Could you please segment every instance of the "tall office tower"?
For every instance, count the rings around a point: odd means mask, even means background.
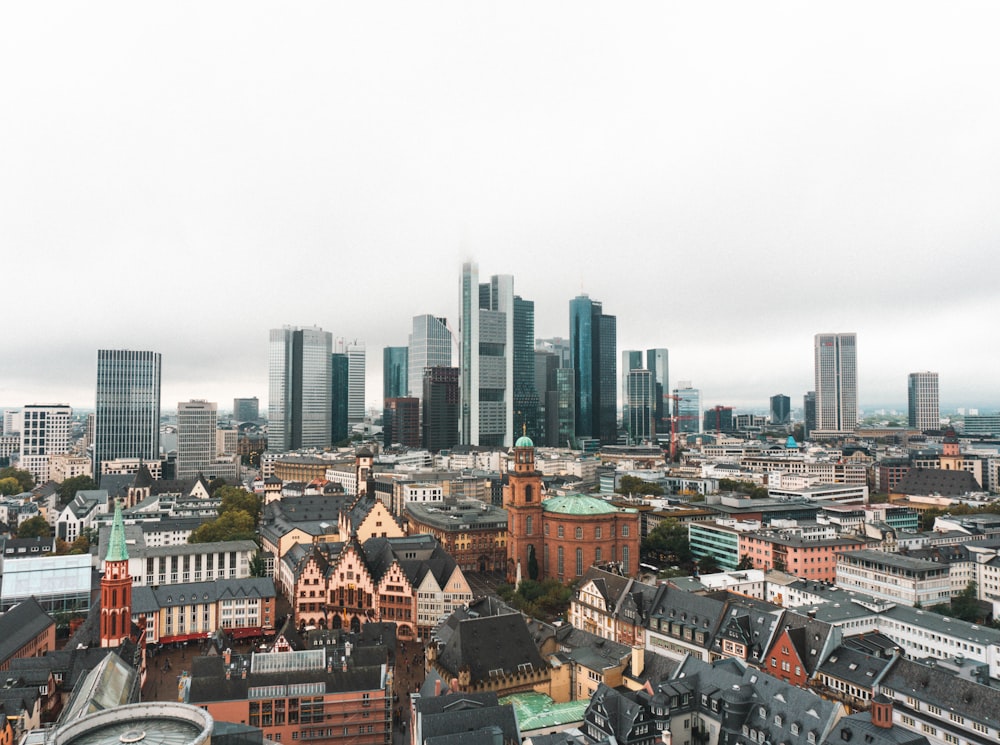
[[[422,439],[423,447],[433,452],[454,447],[459,441],[459,426],[461,399],[459,382],[460,378],[459,367],[425,367],[423,377],[422,414]]]
[[[233,417],[236,422],[253,422],[259,420],[259,400],[256,396],[249,398],[234,398],[233,411]]]
[[[392,398],[407,397],[409,388],[408,383],[408,347],[385,347],[383,351],[383,401]]]
[[[670,429],[669,418],[670,414],[669,359],[668,349],[663,348],[646,349],[646,363],[645,368],[650,371],[653,377],[654,394],[654,419],[655,433],[669,433]]]
[[[213,470],[217,449],[216,435],[217,425],[217,403],[200,400],[192,400],[187,402],[179,402],[177,412],[177,457],[175,474],[177,479],[191,479],[201,475],[210,476]]]
[[[98,350],[98,358],[93,452],[95,480],[99,478],[102,462],[122,458],[137,458],[151,461],[160,457],[160,419],[161,354],[149,351],[115,350]]]
[[[20,409],[9,409],[4,411],[3,416],[3,435],[10,435],[19,434],[21,429],[22,413]]]
[[[22,422],[20,426],[20,468],[29,471],[38,485],[50,480],[49,456],[64,454],[70,452],[70,440],[72,408],[65,404],[43,405],[34,404],[24,406],[22,412]]]
[[[733,433],[735,431],[733,413],[732,407],[724,406],[716,406],[705,411],[703,419],[703,432]]]
[[[654,418],[655,404],[653,375],[649,370],[641,369],[630,369],[626,377],[626,386],[628,419],[624,422],[629,435],[630,444],[638,444],[651,441],[655,433]]]
[[[560,337],[554,337],[546,339],[535,339],[535,350],[550,352],[558,355],[560,360],[560,367],[567,368],[571,368],[571,361],[572,357],[570,340]]]
[[[488,283],[478,283],[478,266],[472,261],[463,264],[460,288],[460,385],[461,401],[460,420],[461,440],[463,444],[493,447],[510,447],[513,443],[513,380],[514,312],[513,278],[509,275],[493,275]]]
[[[331,360],[332,334],[316,327],[302,328],[288,327],[270,330],[268,450],[281,452],[303,448],[322,448],[331,444]]]
[[[577,436],[595,438],[606,444],[617,443],[617,400],[616,317],[603,314],[602,303],[591,300],[584,294],[570,301],[570,326],[571,366],[575,372],[575,393],[576,397],[575,418]]]
[[[857,419],[856,333],[824,333],[815,335],[814,344],[816,407],[816,432],[828,435],[846,434],[854,431]]]
[[[337,338],[334,352],[341,354],[346,354],[349,364],[348,377],[348,420],[352,423],[364,421],[366,410],[365,404],[366,350],[365,343],[355,340],[349,342],[342,338]]]
[[[576,376],[574,368],[558,368],[556,373],[555,422],[556,446],[571,447],[576,437]]]
[[[701,425],[701,401],[700,390],[692,387],[690,381],[678,381],[678,388],[672,392],[675,397],[675,415],[677,419],[675,432],[688,434],[699,433]]]
[[[804,415],[803,434],[803,439],[808,440],[811,434],[816,428],[816,395],[815,391],[810,391],[805,394],[803,400],[803,411]]]
[[[539,398],[538,428],[541,436],[534,441],[545,446],[554,447],[558,445],[558,397],[556,381],[556,373],[560,365],[559,355],[537,349],[534,351],[535,363],[535,389]]]
[[[632,370],[645,369],[643,362],[643,352],[636,350],[625,350],[621,352],[621,390],[622,412],[622,421],[623,427],[628,432],[629,410],[629,401],[628,378],[629,374]]]
[[[515,295],[513,301],[513,405],[514,415],[512,436],[515,441],[524,433],[538,443],[543,426],[540,420],[540,397],[536,387],[535,374],[534,329],[534,303]]]
[[[454,341],[452,332],[445,318],[439,318],[429,314],[412,317],[412,331],[409,337],[408,352],[408,381],[409,389],[407,395],[411,397],[422,398],[423,388],[424,370],[429,367],[451,367],[453,363],[453,349]]]
[[[331,441],[335,444],[344,440],[348,437],[350,428],[348,411],[349,407],[349,359],[346,353],[332,353],[331,357]]]
[[[787,424],[790,420],[790,397],[782,394],[776,394],[770,398],[770,424]]]
[[[923,431],[940,429],[939,388],[938,372],[915,372],[908,375],[908,404],[909,426]]]
[[[397,444],[412,448],[419,448],[421,444],[420,417],[420,400],[413,397],[397,397],[385,399],[383,413],[383,444],[387,447]]]

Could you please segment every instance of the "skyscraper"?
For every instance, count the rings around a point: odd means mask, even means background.
[[[355,423],[363,421],[366,413],[365,398],[366,364],[366,350],[365,343],[356,339],[349,342],[342,338],[338,338],[336,342],[336,352],[346,354],[348,361],[348,422]]]
[[[908,375],[908,404],[909,426],[923,431],[940,429],[939,389],[938,372],[915,372]]]
[[[509,275],[493,275],[488,283],[478,283],[478,266],[472,261],[463,264],[460,288],[460,385],[461,403],[460,418],[461,440],[463,444],[510,448],[513,442],[513,379],[514,311],[513,278]]]
[[[770,424],[787,424],[790,420],[790,398],[782,394],[776,394],[770,398]]]
[[[691,381],[678,381],[678,388],[674,390],[675,402],[675,415],[677,419],[675,431],[681,433],[691,434],[700,432],[702,415],[700,390],[692,387]]]
[[[332,334],[316,327],[299,329],[292,327],[270,330],[268,449],[277,452],[307,448],[322,448],[331,444],[332,375],[331,364]]]
[[[513,331],[513,404],[514,414],[512,435],[515,439],[525,432],[530,439],[540,438],[543,427],[540,418],[540,401],[535,379],[534,329],[534,303],[515,295],[513,309],[514,316]]]
[[[454,447],[459,442],[459,416],[461,400],[459,382],[459,367],[428,367],[424,369],[423,382],[422,409],[422,439],[423,447],[433,452]]]
[[[831,435],[852,433],[856,426],[857,414],[856,333],[824,333],[815,335],[814,344],[816,408],[816,433]]]
[[[211,477],[216,455],[217,405],[200,399],[186,402],[179,402],[177,412],[177,449],[176,478],[181,479],[195,478],[200,474]]]
[[[335,444],[344,440],[348,437],[350,428],[348,415],[349,397],[349,360],[347,355],[343,353],[334,353],[330,355],[331,361],[331,441]]]
[[[387,447],[397,444],[407,447],[419,448],[421,443],[419,399],[412,397],[387,398],[384,403],[383,418],[383,444]]]
[[[426,314],[413,317],[412,331],[409,337],[408,354],[408,396],[422,399],[423,391],[424,369],[431,367],[451,367],[453,363],[453,335],[445,319]]]
[[[622,412],[622,423],[624,428],[628,431],[629,412],[629,391],[628,387],[629,379],[629,373],[633,370],[645,369],[643,361],[643,355],[641,351],[635,350],[625,350],[621,352],[621,390]]]
[[[811,434],[816,428],[816,395],[815,391],[809,391],[804,395],[803,402],[803,415],[804,419],[803,426],[803,439],[809,440]]]
[[[102,462],[119,458],[140,458],[146,460],[154,460],[160,457],[159,446],[161,354],[149,351],[115,350],[98,350],[98,359],[93,451],[95,480],[100,478]]]
[[[68,453],[70,449],[70,435],[72,411],[71,407],[65,404],[44,405],[32,404],[23,407],[20,435],[19,467],[30,472],[37,483],[42,484],[50,479],[49,456]]]
[[[617,442],[617,400],[616,317],[603,314],[602,303],[590,300],[585,294],[570,301],[570,329],[571,365],[574,370],[576,403],[575,410],[576,433],[578,437],[596,438],[607,445]]]
[[[630,444],[638,444],[652,440],[655,431],[653,417],[655,408],[653,374],[648,370],[640,368],[629,370],[626,377],[627,408],[628,416],[625,423],[629,436]]]
[[[407,397],[409,388],[408,383],[408,347],[385,347],[383,351],[383,401],[392,398]]]
[[[655,433],[662,434],[669,433],[670,429],[669,420],[670,413],[669,358],[669,353],[667,348],[653,348],[646,350],[646,369],[651,372],[653,379],[654,414],[653,414]]]

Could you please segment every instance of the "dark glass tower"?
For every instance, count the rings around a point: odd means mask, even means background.
[[[331,422],[330,417],[330,355],[332,347],[332,335],[318,328],[285,328],[270,330],[269,389],[268,405],[269,415],[268,449],[279,452],[304,448],[321,448],[330,445]]]
[[[611,444],[617,442],[617,371],[616,348],[616,316],[602,314],[602,303],[590,300],[585,294],[570,301],[570,329],[571,363],[574,370],[575,394],[575,425],[577,437],[598,438],[602,443]]]
[[[383,353],[383,400],[408,396],[408,347],[385,347]]]
[[[514,311],[513,326],[513,377],[514,439],[519,438],[524,430],[535,442],[541,442],[543,428],[539,418],[540,401],[535,378],[534,326],[534,303],[515,295],[513,307]]]
[[[424,369],[422,405],[422,437],[423,447],[434,452],[454,447],[459,441],[459,412],[460,408],[459,367],[429,367]]]
[[[160,386],[161,376],[161,354],[149,351],[115,350],[98,350],[97,378],[93,452],[95,477],[99,480],[101,462],[121,458],[138,458],[154,460],[159,458]]]
[[[349,356],[345,353],[334,353],[330,355],[331,363],[331,436],[332,443],[337,443],[348,437],[349,431],[349,417],[348,413],[349,403]]]

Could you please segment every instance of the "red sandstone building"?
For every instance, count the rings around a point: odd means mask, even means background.
[[[503,505],[508,512],[507,561],[508,581],[514,581],[518,578],[556,578],[563,582],[581,578],[589,567],[596,564],[620,564],[623,575],[633,574],[638,567],[640,539],[640,515],[635,509],[616,507],[609,502],[582,494],[566,495],[543,499],[541,474],[535,470],[535,450],[531,439],[523,435],[515,444],[513,470],[508,473],[508,482],[504,489]]]

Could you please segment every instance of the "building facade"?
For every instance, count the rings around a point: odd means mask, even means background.
[[[30,472],[37,483],[42,484],[50,479],[50,457],[69,453],[72,410],[70,406],[64,404],[46,405],[32,404],[23,407],[20,431],[20,447],[19,464],[21,468]]]
[[[422,399],[423,395],[423,382],[425,370],[432,367],[453,367],[453,338],[446,319],[427,314],[414,316],[412,323],[412,330],[409,337],[408,354],[408,383],[409,389],[405,395]]]
[[[853,433],[857,423],[858,403],[856,345],[856,333],[822,333],[815,336],[814,345],[816,408],[816,423],[815,434],[838,434]]]
[[[769,415],[770,423],[775,425],[786,424],[790,422],[790,397],[783,394],[776,394],[770,398],[770,413]]]
[[[453,448],[459,441],[459,423],[461,406],[460,381],[460,368],[450,367],[429,367],[424,369],[423,378],[422,415],[422,446],[432,452]]]
[[[691,381],[678,381],[678,388],[673,391],[675,408],[674,409],[677,420],[674,430],[679,433],[694,434],[701,432],[701,397],[700,390],[692,387]]]
[[[651,441],[656,433],[655,422],[656,397],[655,396],[656,384],[652,373],[645,369],[630,369],[626,376],[626,389],[627,403],[625,427],[628,432],[631,444],[637,444]]]
[[[234,398],[233,411],[233,417],[236,422],[256,422],[259,418],[259,399],[255,397],[247,398]]]
[[[915,372],[908,375],[908,423],[910,427],[923,431],[940,429],[940,412],[939,403],[938,372]]]
[[[347,355],[348,363],[348,422],[355,423],[363,421],[365,417],[366,348],[365,343],[356,339],[349,341],[338,337],[336,344],[336,353]]]
[[[571,366],[574,371],[576,436],[597,439],[604,444],[614,444],[617,440],[617,340],[616,317],[604,314],[602,303],[592,300],[584,294],[570,301],[570,328]]]
[[[160,453],[159,429],[160,413],[161,354],[149,351],[117,350],[98,350],[98,358],[93,447],[94,473],[101,474],[101,462],[123,458],[136,458],[150,461],[159,459]]]
[[[408,347],[383,347],[383,400],[408,396],[409,387],[408,380]]]
[[[312,447],[322,448],[330,445],[332,432],[332,371],[331,367],[332,335],[319,328],[296,328],[288,326],[270,331],[269,355],[268,444],[269,450],[280,452]]]
[[[176,479],[196,478],[199,474],[210,476],[216,456],[217,404],[201,400],[193,400],[186,402],[179,402],[177,412],[177,448]]]
[[[383,413],[383,442],[386,447],[397,444],[412,448],[421,448],[420,409],[420,400],[412,397],[385,398]]]

